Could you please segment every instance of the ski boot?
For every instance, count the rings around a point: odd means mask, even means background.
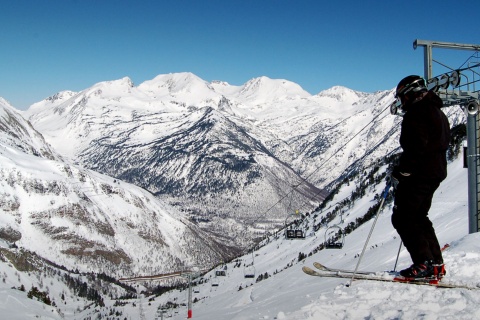
[[[415,280],[422,279],[420,280],[436,279],[434,266],[433,265],[430,261],[426,261],[423,263],[415,263],[410,266],[410,267],[400,271],[399,274],[407,280]]]
[[[434,269],[434,274],[437,279],[440,280],[445,276],[446,272],[445,266],[443,262],[441,263],[432,263],[432,265]]]

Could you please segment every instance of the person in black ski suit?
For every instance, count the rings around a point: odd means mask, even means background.
[[[408,278],[442,277],[445,272],[441,250],[435,231],[428,215],[434,193],[441,183],[447,176],[447,167],[446,152],[450,139],[450,126],[447,118],[441,109],[443,105],[442,100],[433,92],[427,90],[424,79],[419,76],[412,75],[401,80],[396,89],[396,96],[402,103],[401,109],[404,113],[399,141],[403,151],[397,164],[390,175],[391,182],[395,190],[395,197],[392,218],[392,224],[397,231],[410,255],[413,263],[409,268],[400,271],[401,275]]]

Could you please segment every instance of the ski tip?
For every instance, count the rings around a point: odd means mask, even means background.
[[[303,266],[302,269],[303,272],[309,275],[312,275],[316,273],[314,270],[306,266]]]
[[[328,268],[320,263],[316,262],[313,263],[313,264],[315,268],[319,269],[320,270],[328,271]]]

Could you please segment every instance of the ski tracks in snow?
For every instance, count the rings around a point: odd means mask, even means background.
[[[346,287],[346,283],[336,287],[332,298],[323,294],[315,301],[296,312],[289,315],[286,319],[299,319],[318,320],[329,319],[333,320],[346,319],[453,319],[480,319],[480,310],[470,313],[480,302],[479,297],[468,290],[463,289],[419,288],[415,285],[388,283],[374,283],[361,281],[355,281],[351,287]]]
[[[247,305],[253,302],[254,301],[253,294],[253,287],[249,287],[242,290],[244,291],[241,297],[238,301],[239,302],[231,307],[239,307]]]

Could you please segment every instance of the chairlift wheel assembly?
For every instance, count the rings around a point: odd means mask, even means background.
[[[450,80],[448,74],[443,74],[440,79],[441,81],[442,82],[443,82],[441,86],[439,86],[443,89],[447,89],[450,84]]]
[[[460,76],[459,71],[453,71],[450,75],[449,81],[450,79],[450,84],[454,87],[458,87],[460,83]]]

